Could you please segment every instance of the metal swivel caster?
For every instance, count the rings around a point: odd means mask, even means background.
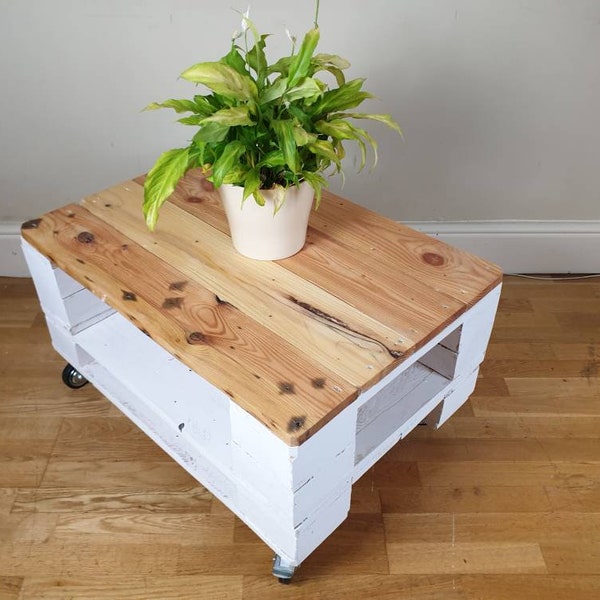
[[[70,388],[74,389],[78,389],[82,387],[88,383],[88,380],[78,371],[70,364],[67,364],[63,370],[62,375],[62,380],[64,384]]]
[[[283,559],[279,555],[275,555],[273,562],[272,574],[278,578],[279,583],[288,585],[290,583],[295,571],[295,566],[290,565]]]

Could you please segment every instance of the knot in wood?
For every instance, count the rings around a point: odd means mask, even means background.
[[[325,378],[315,378],[311,380],[312,387],[316,389],[323,389],[325,386]]]
[[[295,387],[293,383],[289,382],[279,382],[278,386],[280,394],[295,394]]]
[[[298,431],[304,427],[306,420],[306,416],[302,416],[296,417],[294,416],[289,420],[287,429],[289,433],[293,433]]]
[[[38,228],[38,227],[42,220],[41,218],[39,218],[35,219],[29,220],[23,223],[21,227],[25,230]]]
[[[432,266],[440,266],[446,263],[444,257],[436,253],[428,252],[422,255],[423,261]]]
[[[85,231],[82,232],[77,235],[77,241],[81,243],[88,244],[93,242],[94,240],[94,236],[91,232]]]
[[[206,338],[204,334],[203,333],[198,331],[194,331],[189,334],[187,338],[188,343],[193,344],[199,344],[205,342]]]
[[[186,198],[186,201],[190,203],[202,203],[204,200],[204,198],[197,196],[190,196]]]

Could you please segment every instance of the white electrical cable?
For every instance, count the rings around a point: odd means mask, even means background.
[[[506,273],[505,275],[524,278],[545,281],[559,281],[580,280],[585,279],[596,278],[600,277],[600,274],[590,274],[574,276],[547,277],[530,275],[518,273]]]

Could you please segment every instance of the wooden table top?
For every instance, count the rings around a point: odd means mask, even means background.
[[[22,235],[36,249],[128,319],[185,364],[221,390],[291,446],[301,444],[329,420],[482,297],[502,280],[499,267],[327,192],[318,211],[311,212],[306,248],[291,258],[271,262],[257,261],[240,256],[232,247],[224,213],[213,187],[196,173],[189,173],[163,208],[155,233],[148,232],[142,216],[143,178],[127,181],[23,224]]]

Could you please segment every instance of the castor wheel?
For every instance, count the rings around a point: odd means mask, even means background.
[[[82,387],[88,383],[88,380],[78,371],[70,364],[67,364],[63,370],[62,375],[62,380],[64,384],[70,388],[74,389],[78,389]]]
[[[280,584],[286,585],[290,584],[292,578],[296,567],[289,564],[277,554],[273,559],[273,565],[272,574],[277,577]]]

